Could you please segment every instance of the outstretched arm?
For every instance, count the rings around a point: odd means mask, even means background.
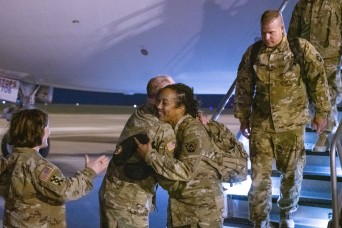
[[[99,174],[106,169],[109,163],[109,158],[107,156],[103,155],[92,161],[89,160],[89,156],[87,155],[85,155],[85,167],[92,168],[90,169],[94,170],[97,175]]]

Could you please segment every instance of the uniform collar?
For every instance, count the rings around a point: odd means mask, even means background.
[[[175,134],[177,134],[178,129],[181,123],[187,118],[191,117],[191,115],[187,114],[183,116],[182,116],[177,123],[174,128]]]
[[[270,48],[266,47],[263,43],[263,49],[267,52],[272,52],[276,50],[283,51],[287,49],[288,47],[288,41],[286,36],[283,36],[282,40],[281,41],[277,46]]]
[[[13,152],[20,153],[37,153],[37,151],[32,148],[22,147],[13,147]]]

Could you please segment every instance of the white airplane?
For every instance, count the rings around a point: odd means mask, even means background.
[[[129,94],[145,93],[145,85],[152,76],[163,74],[171,75],[175,80],[192,86],[197,94],[225,94],[235,79],[238,65],[246,48],[260,37],[260,15],[267,9],[279,9],[283,7],[284,24],[288,25],[293,8],[297,0],[284,1],[278,0],[108,0],[0,0],[0,99],[15,101],[19,94],[26,104],[34,104],[34,97],[52,101],[53,87],[80,90]]]

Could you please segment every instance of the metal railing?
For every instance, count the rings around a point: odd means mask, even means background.
[[[330,148],[330,166],[331,176],[332,198],[332,208],[333,212],[332,215],[332,219],[329,224],[330,225],[329,227],[339,228],[340,227],[341,207],[342,201],[340,204],[339,200],[339,196],[340,192],[337,187],[337,181],[336,160],[336,156],[337,154],[340,160],[340,166],[342,163],[342,144],[341,146],[342,138],[342,122],[341,120],[336,131],[333,136],[333,139]],[[340,56],[340,61],[338,67],[337,65],[336,73],[336,77],[341,78],[342,56]]]
[[[341,164],[342,160],[342,144],[341,146],[342,138],[342,121],[341,121],[334,135],[333,136],[332,142],[330,148],[330,167],[331,175],[332,207],[332,223],[332,227],[336,228],[340,227],[340,218],[341,204],[339,201],[339,192],[337,186],[337,180],[336,161],[336,157],[338,156],[340,164]]]

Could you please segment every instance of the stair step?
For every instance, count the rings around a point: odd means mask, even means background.
[[[309,228],[328,227],[328,223],[331,219],[332,211],[332,199],[330,169],[330,147],[324,152],[313,152],[312,148],[318,137],[317,133],[309,128],[307,128],[305,134],[306,164],[304,168],[302,188],[298,205],[298,210],[293,215],[296,224],[296,228]],[[229,184],[223,184],[227,189],[225,193],[227,203],[226,208],[227,216],[224,222],[224,227],[253,227],[253,223],[248,220],[249,215],[247,194],[251,183],[250,176],[248,180],[230,187]],[[279,196],[279,184],[280,174],[276,169],[274,161],[272,175],[272,209],[270,213],[270,219],[274,227],[278,227],[279,215],[279,209],[277,205],[277,200]],[[337,189],[342,189],[342,168],[340,158],[336,156]],[[249,153],[249,140],[238,134],[239,141],[242,142],[247,152]],[[332,142],[332,136],[329,136],[329,141]]]
[[[326,207],[331,208],[331,201],[332,197],[331,188],[331,181],[312,179],[314,180],[308,179],[303,179],[302,187],[300,195],[300,203],[304,205],[316,205],[322,207]],[[247,201],[247,195],[251,184],[250,175],[247,180],[243,182],[235,184],[231,187],[229,183],[223,183],[224,188],[226,189],[225,194],[232,197],[236,199]],[[272,177],[272,194],[275,201],[279,195],[279,177]],[[342,188],[342,182],[337,182],[338,188]]]
[[[296,224],[296,228],[299,227],[327,227],[328,222],[331,218],[331,214],[332,210],[329,208],[323,208],[307,206],[300,205],[297,211],[293,215],[294,220]],[[227,216],[224,221],[224,227],[253,227],[253,225],[248,219],[248,201],[241,201],[227,198]],[[279,219],[279,210],[276,203],[272,203],[272,209],[270,213],[270,220],[275,227],[277,227]]]
[[[324,220],[312,218],[308,219],[302,218],[295,218],[295,227],[298,228],[324,228],[328,227],[328,221],[330,220]],[[243,218],[226,218],[224,221],[223,228],[246,228],[253,227],[253,223],[248,220],[249,219]],[[273,227],[278,227],[279,224],[278,221],[272,221],[271,219],[271,225],[272,223]]]

